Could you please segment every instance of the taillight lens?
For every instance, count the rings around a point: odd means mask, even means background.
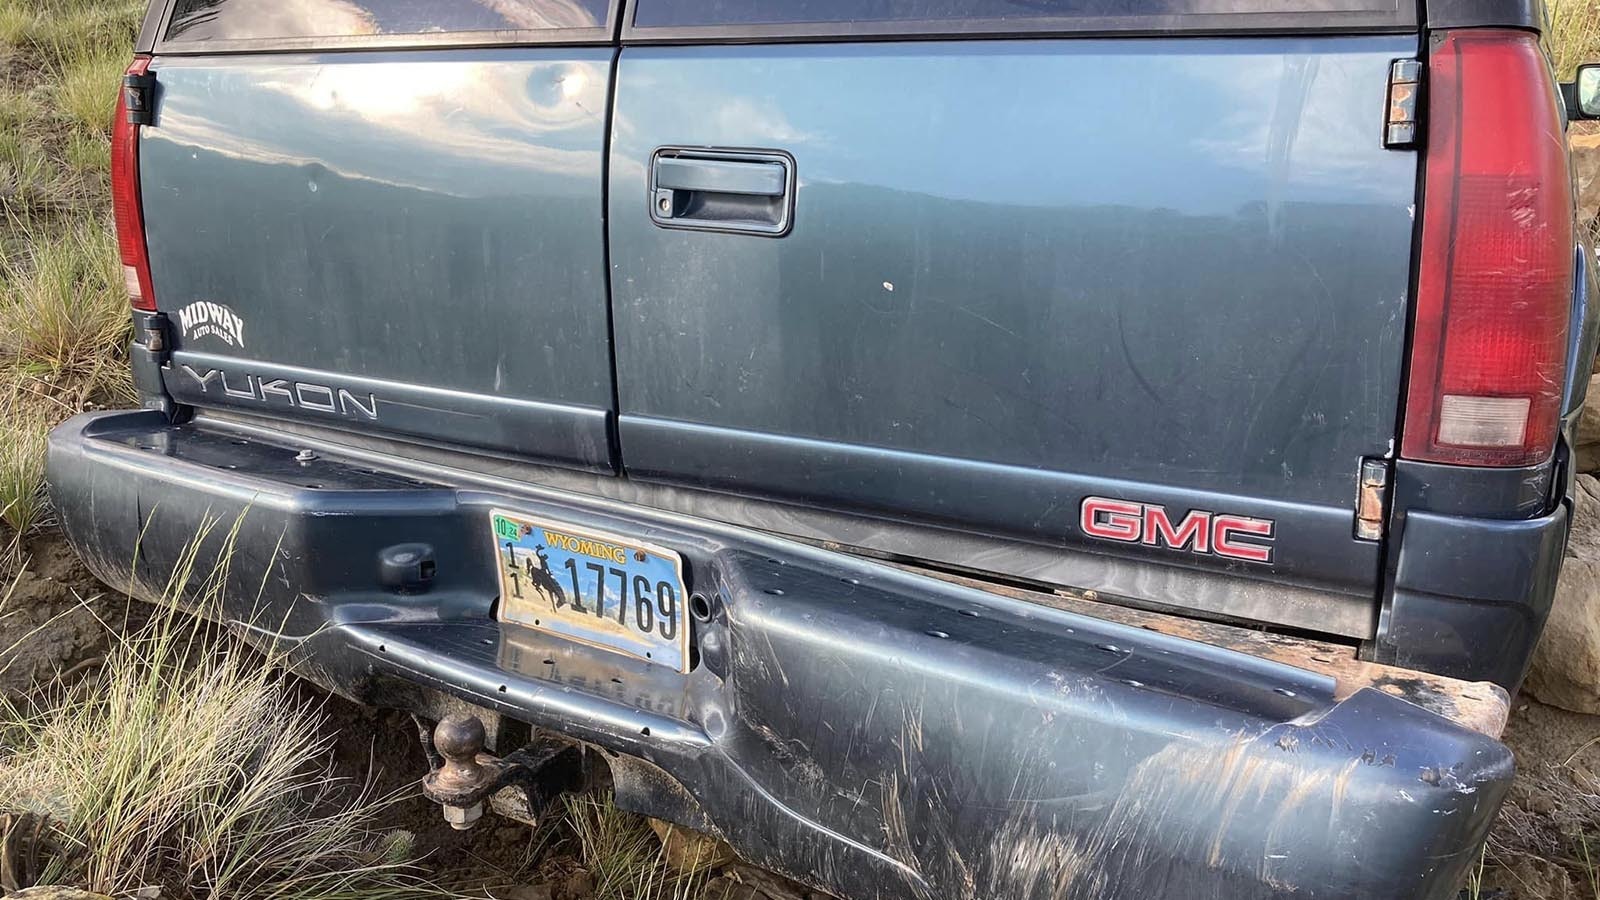
[[[1519,466],[1540,462],[1551,454],[1557,435],[1565,371],[1573,272],[1573,206],[1561,118],[1547,65],[1534,35],[1516,31],[1468,30],[1444,33],[1431,52],[1428,76],[1427,137],[1418,285],[1402,453],[1407,458],[1464,465]]]
[[[140,199],[138,154],[139,126],[129,122],[124,87],[119,99],[113,124],[111,174],[113,208],[124,281],[132,306],[153,312],[156,308],[148,260]],[[151,59],[140,55],[127,69],[125,74],[145,76]]]

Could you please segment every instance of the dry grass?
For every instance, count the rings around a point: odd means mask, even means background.
[[[1546,8],[1548,21],[1545,38],[1558,78],[1570,81],[1576,66],[1582,63],[1600,63],[1600,0],[1547,0]]]
[[[0,371],[31,378],[52,387],[68,412],[94,404],[129,399],[125,357],[131,329],[127,299],[122,287],[115,238],[108,222],[84,217],[58,230],[18,225],[27,238],[26,249],[0,261]]]
[[[1536,873],[1542,869],[1564,871],[1575,890],[1561,896],[1600,900],[1600,859],[1596,855],[1596,837],[1600,835],[1600,779],[1583,764],[1573,765],[1574,752],[1564,763],[1537,760],[1520,762],[1517,780],[1495,823],[1477,870],[1469,879],[1466,896],[1470,900],[1489,895],[1483,886],[1491,881],[1511,890],[1515,896],[1544,897],[1543,881]]]
[[[588,796],[566,798],[565,821],[576,837],[581,862],[594,879],[593,900],[722,900],[707,894],[707,869],[696,866],[681,872],[668,865],[664,846],[643,818],[617,809],[608,799]]]
[[[14,383],[6,393],[0,393],[0,403],[13,412],[10,419],[0,431],[0,519],[16,534],[24,534],[49,523],[49,505],[45,495],[44,465],[46,440],[52,420],[40,414],[40,407],[19,398],[22,388]]]
[[[33,50],[43,55],[44,61],[58,72],[68,69],[83,59],[131,43],[131,37],[137,28],[145,7],[143,0],[0,0],[0,40],[13,46]]]
[[[43,433],[52,425],[82,409],[132,403],[126,358],[130,323],[109,213],[109,127],[121,76],[144,5],[143,0],[0,0],[0,249],[0,398],[9,427],[0,438],[0,532],[20,533],[49,521],[42,486]]]
[[[0,810],[43,825],[43,865],[31,880],[41,884],[70,884],[121,897],[154,885],[168,898],[248,900],[449,897],[419,875],[408,834],[385,834],[377,825],[387,803],[364,786],[334,776],[322,714],[281,675],[275,664],[233,636],[176,611],[168,602],[145,624],[116,639],[96,677],[74,687],[60,686],[54,698],[34,710],[0,704]],[[216,582],[200,587],[200,608],[217,610],[221,600]],[[192,558],[173,577],[167,596],[185,596]]]
[[[125,365],[130,326],[127,302],[122,292],[114,238],[107,223],[83,217],[52,228],[36,223],[12,222],[13,232],[22,236],[18,248],[0,257],[0,409],[5,410],[5,427],[0,429],[0,519],[13,535],[24,534],[51,522],[44,486],[44,446],[50,427],[86,407],[131,405],[135,400]]]
[[[55,106],[67,117],[78,132],[108,137],[124,71],[129,61],[128,55],[114,46],[84,54],[71,60],[62,71],[56,93]]]

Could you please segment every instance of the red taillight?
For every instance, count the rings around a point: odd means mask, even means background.
[[[1560,113],[1547,66],[1534,34],[1498,30],[1447,31],[1431,52],[1428,75],[1427,139],[1418,285],[1402,453],[1406,458],[1465,465],[1520,466],[1540,462],[1551,454],[1557,434],[1564,379],[1574,263],[1573,205]]]
[[[129,122],[125,86],[119,96],[113,125],[111,175],[113,207],[124,282],[132,305],[141,310],[154,311],[156,307],[149,266],[140,200],[138,154],[139,126]],[[145,76],[151,58],[140,56],[126,70],[126,75]]]

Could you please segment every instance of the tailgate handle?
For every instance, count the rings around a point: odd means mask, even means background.
[[[657,187],[676,190],[767,196],[780,196],[785,192],[786,174],[783,167],[775,163],[683,158],[657,158]]]
[[[793,160],[789,155],[772,151],[661,148],[654,154],[651,167],[650,216],[659,227],[757,234],[767,236],[781,236],[789,231],[795,183]]]

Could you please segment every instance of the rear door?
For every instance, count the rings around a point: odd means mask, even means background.
[[[614,52],[608,0],[295,0],[176,0],[164,21],[156,57],[157,119],[141,138],[141,185],[157,304],[174,322],[174,349],[166,386],[180,402],[300,418],[360,431],[474,448],[598,470],[614,467],[607,430],[612,401],[601,183],[608,85]]]
[[[1415,8],[1377,0],[1336,3],[1029,3],[995,0],[956,5],[935,2],[726,4],[638,0],[624,26],[611,153],[609,208],[621,449],[630,476],[983,533],[1118,561],[1095,570],[1124,585],[1149,584],[1147,564],[1259,577],[1346,598],[1291,610],[1272,595],[1234,591],[1208,601],[1219,611],[1364,637],[1372,632],[1379,546],[1353,532],[1359,468],[1392,452],[1405,335],[1417,157],[1381,144],[1390,62],[1416,56]],[[1001,555],[950,560],[993,569]]]

